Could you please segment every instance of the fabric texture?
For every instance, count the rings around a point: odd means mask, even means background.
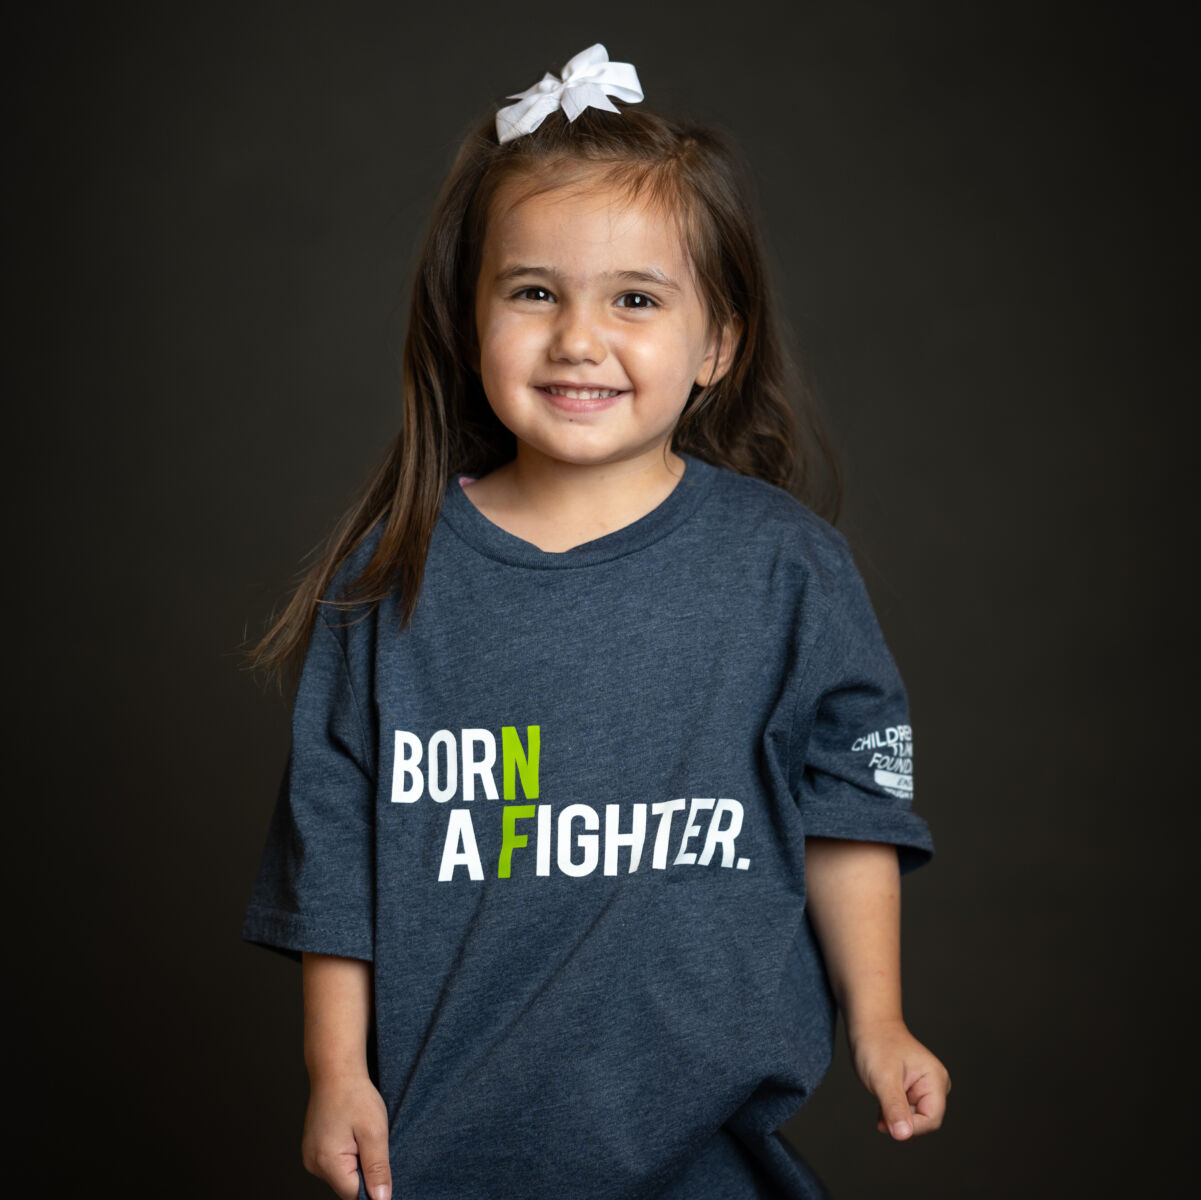
[[[295,957],[305,950],[373,961],[378,1085],[388,1106],[394,1192],[432,1200],[493,1197],[601,1200],[822,1196],[819,1181],[773,1132],[798,1110],[824,1075],[831,1057],[836,1011],[805,906],[804,839],[808,834],[894,843],[904,873],[931,857],[929,828],[912,810],[912,745],[905,693],[844,539],[782,491],[687,457],[685,476],[661,506],[630,526],[564,553],[546,553],[489,523],[457,483],[447,489],[414,619],[402,633],[395,601],[367,613],[322,608],[295,700],[291,753],[242,936]],[[353,556],[329,595],[370,555],[370,539]]]

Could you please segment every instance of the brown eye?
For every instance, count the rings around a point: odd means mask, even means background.
[[[553,301],[553,296],[547,289],[537,286],[531,286],[522,289],[515,294],[516,299],[539,301]]]
[[[644,293],[632,292],[621,295],[618,300],[620,306],[633,309],[648,309],[656,306],[656,302]]]

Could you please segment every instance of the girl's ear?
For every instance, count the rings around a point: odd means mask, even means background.
[[[741,317],[734,313],[727,323],[712,333],[709,348],[696,378],[696,383],[703,387],[711,385],[725,376],[732,364],[742,336],[744,325]]]

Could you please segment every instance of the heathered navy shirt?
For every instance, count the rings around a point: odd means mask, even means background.
[[[491,524],[453,481],[433,537],[417,615],[402,634],[394,601],[362,618],[326,607],[314,631],[294,710],[292,751],[242,936],[294,955],[308,951],[373,961],[379,1087],[388,1107],[394,1195],[424,1200],[814,1197],[820,1186],[772,1132],[793,1114],[822,1078],[831,1057],[835,1008],[805,909],[804,836],[817,835],[895,843],[903,872],[927,860],[933,848],[926,824],[912,812],[912,742],[904,691],[843,538],[782,491],[688,457],[684,477],[664,503],[632,525],[563,553],[546,553]],[[371,549],[365,544],[347,566],[356,571]]]

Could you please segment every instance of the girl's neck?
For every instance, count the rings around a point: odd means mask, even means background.
[[[466,494],[484,516],[507,532],[548,552],[561,552],[612,533],[646,516],[668,497],[684,474],[685,462],[672,451],[659,448],[633,459],[615,463],[582,465],[566,463],[545,457],[520,445],[515,459],[468,486]]]

